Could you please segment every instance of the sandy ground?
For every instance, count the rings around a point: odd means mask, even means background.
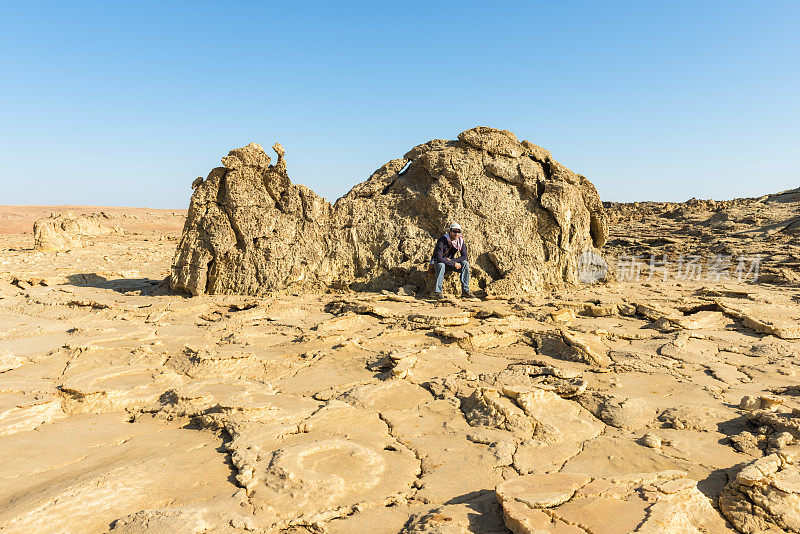
[[[32,237],[5,227],[0,238],[0,452],[0,523],[2,532],[322,532],[337,533],[458,532],[499,533],[518,523],[515,532],[651,532],[733,531],[718,509],[718,497],[737,467],[797,441],[798,435],[775,442],[780,429],[739,406],[743,397],[768,395],[784,414],[799,406],[797,369],[800,362],[800,291],[797,287],[729,278],[689,280],[657,276],[503,300],[428,300],[400,294],[334,293],[307,296],[284,294],[268,298],[213,296],[189,298],[168,292],[163,284],[183,221],[177,209],[128,227],[128,235],[84,238],[84,248],[69,252],[33,252]],[[548,497],[535,503],[510,482],[542,475],[535,487],[554,487]],[[3,207],[3,221],[33,216]],[[676,494],[682,499],[664,518],[658,513]]]
[[[87,215],[95,213],[105,213],[114,220],[114,225],[118,225],[127,233],[155,232],[162,234],[180,233],[186,216],[186,210],[116,207],[74,206],[0,206],[0,235],[7,234],[32,234],[33,224],[36,220],[55,214],[71,211],[77,215]]]

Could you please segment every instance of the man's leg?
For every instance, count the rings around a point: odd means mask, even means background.
[[[460,277],[461,281],[462,291],[467,292],[469,291],[469,285],[470,277],[469,264],[466,260],[461,263],[461,273]]]
[[[445,263],[436,263],[436,279],[434,292],[440,294],[442,293],[442,289],[446,267]]]

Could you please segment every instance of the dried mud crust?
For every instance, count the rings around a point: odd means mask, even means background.
[[[508,532],[797,532],[797,448],[800,443],[799,341],[792,336],[800,315],[800,292],[790,285],[657,281],[609,284],[490,300],[426,301],[409,291],[250,296],[205,295],[194,299],[169,292],[166,284],[177,232],[86,237],[82,248],[67,252],[31,251],[30,234],[0,237],[0,448],[12,459],[0,467],[0,522],[4,532],[283,532],[287,533]]]
[[[735,271],[739,266],[748,277],[756,277],[762,282],[797,287],[800,282],[800,258],[798,254],[797,237],[800,232],[800,218],[797,211],[800,206],[800,188],[754,198],[743,198],[725,201],[692,199],[684,203],[646,202],[624,203],[604,202],[609,228],[609,239],[603,250],[609,257],[612,266],[620,259],[627,264],[631,256],[639,256],[644,264],[644,277],[649,276],[648,267],[652,256],[657,262],[666,256],[671,266],[671,276],[675,276],[678,263],[682,258],[687,261],[693,256],[699,259],[703,272],[699,275],[705,279],[708,267],[715,265],[721,268],[714,278],[739,278]],[[758,258],[758,267],[755,272],[750,271],[754,258]],[[663,268],[658,267],[654,273],[655,278],[663,276]]]

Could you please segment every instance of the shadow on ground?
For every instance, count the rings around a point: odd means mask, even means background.
[[[168,294],[183,295],[180,293],[172,292],[169,287],[168,279],[132,278],[108,279],[95,273],[79,273],[67,276],[68,284],[83,287],[92,287],[102,289],[112,290],[116,292],[126,294],[132,292],[137,292],[142,295],[164,295]]]

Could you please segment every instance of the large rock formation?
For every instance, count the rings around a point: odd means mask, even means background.
[[[33,229],[34,235],[34,249],[39,250],[57,251],[74,249],[82,247],[81,237],[104,235],[115,232],[123,233],[120,227],[110,228],[104,223],[109,217],[104,213],[85,215],[77,215],[73,212],[69,211],[61,214],[57,214],[35,221]]]
[[[512,132],[479,126],[461,133],[457,141],[433,140],[415,147],[402,157],[388,162],[332,205],[304,186],[292,184],[287,173],[283,147],[274,144],[279,159],[273,164],[258,143],[231,151],[205,180],[196,180],[185,227],[172,265],[171,288],[192,293],[226,293],[259,294],[288,287],[354,286],[372,289],[391,289],[410,284],[422,290],[433,245],[449,221],[458,221],[464,228],[475,286],[493,293],[529,292],[578,282],[578,260],[583,251],[596,251],[606,240],[607,230],[602,203],[592,183],[555,161],[548,151],[527,141],[519,142]]]

